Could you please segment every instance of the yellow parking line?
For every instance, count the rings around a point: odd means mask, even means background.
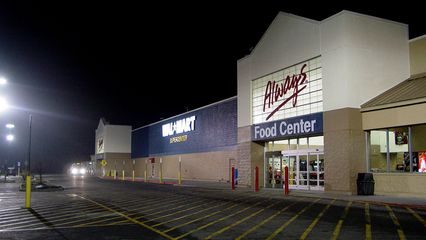
[[[365,238],[366,240],[370,240],[372,239],[371,226],[371,219],[369,209],[369,204],[367,203],[365,203],[364,214],[365,212],[365,220],[366,224],[365,225]]]
[[[217,211],[204,216],[181,224],[168,229],[164,231],[166,233],[180,227],[185,226],[194,222],[210,217],[215,215],[226,210],[232,209],[233,208],[239,204],[234,204],[222,210]]]
[[[246,236],[250,233],[257,229],[261,226],[268,222],[274,218],[281,213],[285,211],[289,208],[297,203],[298,202],[294,202],[289,205],[283,208],[277,212],[261,222],[255,226],[249,229],[245,232],[236,238],[235,240],[240,240]]]
[[[216,208],[230,203],[228,202],[227,202],[214,206],[207,208],[204,209],[193,213],[181,216],[180,217],[169,220],[163,222],[153,225],[150,226],[155,227],[166,224],[167,223],[179,220],[192,215],[196,215],[196,214],[210,210],[214,208]]]
[[[101,219],[94,222],[84,223],[75,226],[83,226],[95,224],[102,222],[106,222],[117,219],[121,219],[120,215],[116,217],[114,217],[107,219]],[[181,199],[182,198],[175,200],[169,202],[168,201],[166,205],[160,206],[151,209],[149,210],[161,209],[170,205],[182,202],[187,201],[187,198]],[[149,208],[156,204],[158,204],[158,199],[155,203],[148,206],[145,206],[128,210],[129,211],[138,211]],[[129,216],[137,215],[139,213],[131,213],[133,214],[129,214]],[[105,216],[101,216],[91,219],[92,220],[104,217]],[[112,223],[107,223],[110,224]]]
[[[203,204],[199,205],[184,209],[181,210],[176,212],[164,215],[151,219],[144,221],[144,223],[152,222],[153,221],[163,218],[167,217],[172,216],[179,213],[184,212],[197,208],[201,207],[205,205],[212,204],[216,204],[216,201],[212,202],[207,202]],[[169,210],[171,210],[170,208]],[[140,216],[139,218],[141,218]]]
[[[204,239],[211,239],[211,238],[220,234],[226,231],[235,226],[240,224],[249,219],[264,211],[264,210],[269,208],[279,203],[277,202],[271,204],[265,208],[259,210],[244,218],[240,220],[217,231],[211,234],[207,237]]]
[[[115,213],[125,218],[134,223],[139,225],[156,233],[168,239],[172,239],[174,238],[168,235],[163,232],[149,226],[135,219],[130,217],[127,215],[117,211],[104,205],[85,197],[79,196],[81,198],[91,202],[107,210]]]
[[[344,212],[340,218],[333,232],[331,240],[336,240],[340,234],[341,228],[346,217],[352,204],[352,201],[351,201],[349,202],[348,202],[344,210]]]
[[[155,212],[147,214],[145,213],[140,213],[130,214],[133,215],[138,215],[142,214],[142,216],[135,217],[135,219],[140,220],[138,219],[145,218],[148,216],[150,216],[177,209],[190,205],[194,204],[195,203],[199,203],[204,201],[206,200],[201,200],[199,201],[190,203],[182,205],[177,206],[173,208],[167,208],[160,211]],[[116,222],[109,224],[112,225],[118,224],[124,222],[125,222],[128,220],[124,220]],[[144,223],[152,221],[150,220],[146,220],[142,222]],[[154,219],[160,218],[163,216],[155,218]],[[169,215],[173,215],[175,213],[173,213]],[[164,208],[164,206],[160,208]],[[196,206],[197,207],[200,205]]]
[[[410,208],[408,207],[406,207],[407,211],[409,211],[416,219],[422,223],[425,228],[426,226],[426,222],[420,215]]]
[[[240,210],[232,214],[228,215],[216,220],[204,225],[190,231],[175,238],[176,240],[184,237],[198,231],[210,226],[224,220],[236,215],[245,211],[249,209],[258,205],[267,200],[263,200],[263,201],[257,203],[253,205]]]
[[[86,226],[77,227],[73,226],[71,227],[67,226],[59,227],[51,227],[47,226],[35,228],[31,228],[15,229],[2,229],[1,228],[0,233],[5,232],[9,232],[26,231],[35,231],[49,229],[68,229],[79,228],[98,227],[105,227],[109,225],[101,224],[100,225]],[[134,225],[134,223],[128,222],[123,224],[121,225]]]
[[[176,229],[198,221],[203,219],[206,218],[210,217],[222,212],[233,208],[237,206],[238,206],[239,203],[235,203],[230,206],[221,210],[214,212],[211,213],[207,215],[203,216],[199,218],[194,219],[188,222],[183,223],[168,229],[164,231],[166,233]],[[240,203],[244,203],[249,201],[242,201],[244,202],[240,202]],[[242,198],[237,198],[240,199]]]
[[[278,234],[282,231],[291,223],[314,204],[320,200],[320,197],[305,207],[290,219],[277,229],[269,236],[265,239],[269,240],[272,239]]]
[[[386,205],[386,209],[387,209],[392,220],[394,224],[397,228],[397,232],[399,237],[399,239],[404,240],[406,239],[405,235],[399,222],[396,216],[393,211],[389,205]]]
[[[67,214],[58,216],[50,217],[48,219],[50,223],[61,222],[59,221],[67,220],[85,217],[81,215],[75,215],[76,213],[73,214]],[[12,225],[17,227],[8,228],[11,229],[17,229],[25,227],[26,228],[33,226],[42,225],[44,225],[39,219],[35,218],[34,220],[38,222],[31,224],[23,226],[17,226],[15,225],[24,223],[35,222],[33,221],[28,221],[16,223],[9,224],[7,225]],[[99,211],[91,212],[89,213],[100,213],[105,212],[105,210],[97,208],[98,210]],[[65,224],[57,224],[59,225],[54,225],[56,226],[67,225]],[[73,215],[72,217],[68,217],[66,216]],[[56,219],[57,220],[52,220],[52,219]],[[67,217],[68,218],[63,218],[66,217]],[[4,226],[6,225],[1,225]]]
[[[309,234],[318,222],[319,220],[330,207],[336,200],[337,199],[333,199],[318,215],[312,222],[308,227],[302,234],[300,238],[302,240],[306,239]]]

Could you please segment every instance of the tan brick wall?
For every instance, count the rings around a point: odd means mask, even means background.
[[[208,180],[225,182],[229,181],[229,173],[230,159],[236,159],[236,150],[230,150],[228,151],[222,151],[199,153],[155,157],[155,163],[153,164],[150,162],[149,158],[141,158],[135,159],[135,173],[137,177],[144,177],[145,165],[145,159],[148,159],[147,168],[148,179],[151,179],[152,167],[154,165],[154,171],[155,173],[154,178],[159,178],[160,162],[160,157],[162,161],[163,179],[177,179],[178,177],[179,156],[181,156],[181,167],[182,179],[199,180]]]
[[[351,108],[342,109],[324,112],[324,150],[325,164],[324,162],[325,172],[324,176],[325,182],[325,191],[329,191],[356,194],[356,184],[357,172],[366,172],[365,147],[365,136],[361,124],[361,114],[359,109]]]
[[[419,197],[426,197],[426,184],[424,184],[426,181],[426,175],[422,174],[396,173],[374,173],[373,175],[375,182],[375,194],[378,195],[408,196]]]
[[[254,187],[254,170],[257,165],[259,168],[259,185],[263,187],[263,180],[264,168],[263,170],[264,162],[264,147],[263,143],[256,143],[251,141],[251,127],[249,126],[238,128],[238,157],[237,157],[239,176],[239,185],[250,187]]]

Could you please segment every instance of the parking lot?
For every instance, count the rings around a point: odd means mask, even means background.
[[[388,205],[379,203],[352,201],[331,198],[286,196],[274,191],[265,191],[258,193],[240,189],[233,191],[227,189],[190,187],[93,178],[72,178],[65,176],[50,177],[50,182],[65,186],[65,191],[45,192],[33,192],[31,210],[23,209],[24,192],[17,192],[16,184],[8,183],[0,186],[0,239],[158,239],[374,239],[420,239],[426,237],[426,209],[421,207]]]

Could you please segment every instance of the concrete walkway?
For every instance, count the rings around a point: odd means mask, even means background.
[[[406,206],[426,209],[426,198],[415,197],[397,196],[371,195],[351,195],[334,193],[330,193],[322,191],[292,190],[291,189],[288,196],[300,197],[321,198],[342,200],[347,201],[366,202],[378,204],[385,204],[399,206]],[[230,183],[204,180],[182,180],[181,186],[190,187],[204,188],[226,190],[231,190],[231,186]],[[285,197],[282,189],[265,189],[261,188],[259,193],[277,197],[281,196]],[[163,179],[163,184],[178,186],[178,181],[175,179]],[[235,191],[242,192],[253,192],[253,189],[237,185]],[[159,179],[155,178],[152,178],[147,181],[154,184],[159,184]],[[139,182],[143,182],[144,178],[135,178],[135,181]],[[126,181],[132,181],[132,178],[125,178]],[[114,179],[111,177],[104,177],[104,179]],[[118,178],[115,180],[123,180]]]

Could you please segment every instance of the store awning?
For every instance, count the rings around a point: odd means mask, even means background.
[[[390,108],[409,105],[415,104],[422,103],[426,102],[426,73],[422,73],[424,74],[415,75],[397,85],[372,99],[361,106],[361,112],[378,110],[381,109]]]

